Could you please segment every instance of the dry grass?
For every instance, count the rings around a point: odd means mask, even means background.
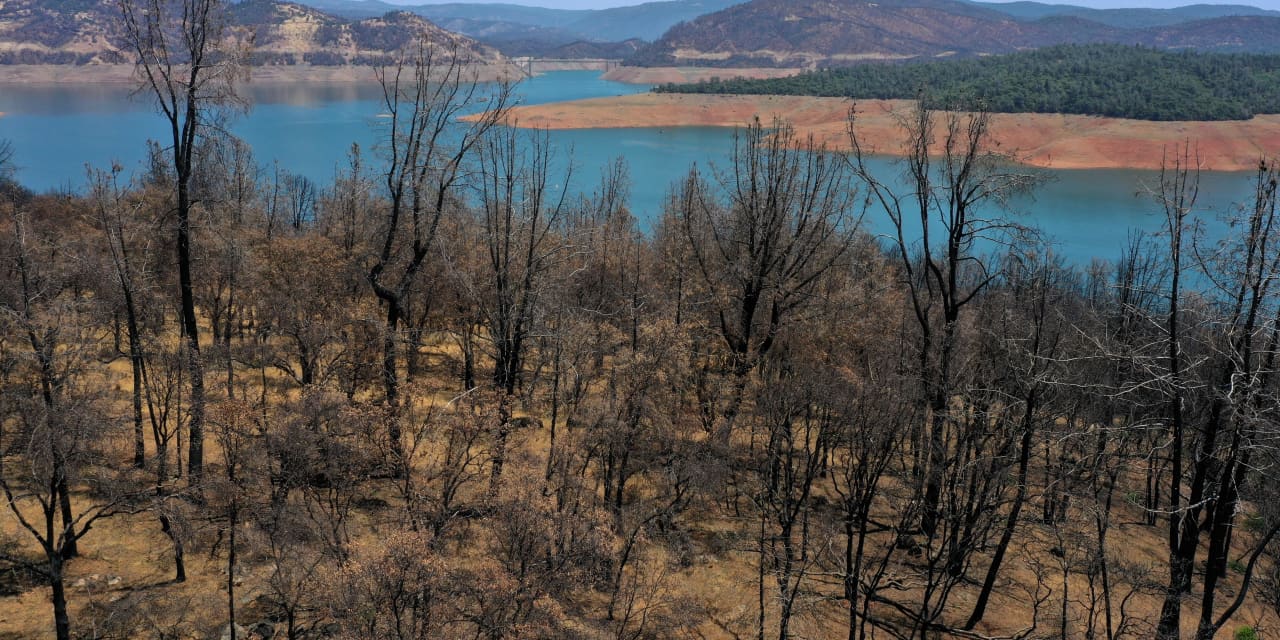
[[[206,544],[188,551],[188,582],[172,583],[171,547],[152,514],[142,513],[105,519],[80,543],[83,555],[70,563],[67,573],[72,620],[80,631],[115,622],[98,616],[130,602],[138,637],[148,637],[146,624],[183,620],[191,638],[214,637],[226,623],[225,558],[211,555]],[[690,621],[683,637],[720,638],[750,637],[756,622],[757,577],[753,517],[745,511],[741,519],[716,506],[704,503],[681,519],[689,545],[682,552],[651,544],[634,565],[643,568],[638,603]],[[1056,573],[1055,530],[1037,520],[1034,494],[986,618],[977,631],[991,637],[1012,634],[1032,624],[1028,614],[1039,563],[1048,571],[1048,586],[1056,590],[1041,612],[1039,636],[1053,636],[1060,619],[1057,613],[1060,578]],[[1123,501],[1119,491],[1109,545],[1117,568],[1118,593],[1138,580],[1162,583],[1165,579],[1163,528],[1143,525],[1141,508]],[[49,588],[36,586],[16,596],[0,597],[0,638],[53,638]],[[513,435],[504,491],[514,491],[540,484],[549,434],[546,429],[522,429]],[[797,637],[820,638],[843,635],[845,615],[833,589],[803,597],[794,627]],[[397,498],[389,488],[372,481],[363,491],[389,504],[386,508],[356,509],[351,528],[354,542],[375,545],[396,526]],[[254,601],[265,591],[269,568],[249,555],[243,565],[236,594],[242,622],[256,622],[261,613]],[[585,588],[564,605],[580,622],[598,630],[610,627],[602,615],[608,596]],[[1280,619],[1267,607],[1252,599],[1219,636],[1228,639],[1240,625],[1252,625],[1266,636],[1280,629]],[[1134,598],[1126,610],[1136,620],[1153,625],[1160,606],[1159,595],[1149,592]],[[453,381],[431,378],[422,385],[435,390],[420,396],[420,402],[443,406],[456,396]],[[453,355],[451,342],[438,335],[424,353],[436,371]],[[102,375],[128,396],[128,363],[119,359],[103,367]],[[23,551],[35,558],[37,550],[6,510],[0,517],[0,532],[24,542]],[[971,584],[953,596],[949,618],[964,616],[971,608],[977,589]],[[1077,573],[1069,581],[1071,593],[1081,597],[1089,591],[1086,579]],[[1220,604],[1233,596],[1241,578],[1233,571],[1225,583]],[[1194,629],[1198,597],[1186,608],[1183,630]],[[270,374],[274,395],[289,386],[281,373]],[[1084,517],[1067,525],[1079,534],[1091,525]],[[486,536],[485,527],[470,525],[464,536]],[[206,455],[217,460],[216,442],[210,441]],[[631,490],[641,494],[649,489],[640,479]],[[1082,616],[1082,606],[1072,603],[1070,616]],[[1066,557],[1083,555],[1085,550],[1066,548]],[[127,459],[127,443],[119,443],[120,460]],[[880,517],[886,517],[892,505],[882,504]],[[980,576],[985,567],[976,567],[971,575]],[[484,490],[482,482],[470,499]]]

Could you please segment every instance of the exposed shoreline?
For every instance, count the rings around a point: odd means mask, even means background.
[[[1247,121],[1187,122],[1158,122],[1062,114],[993,114],[991,132],[996,147],[1026,165],[1056,169],[1159,169],[1163,155],[1190,141],[1205,171],[1241,171],[1255,169],[1261,156],[1280,154],[1280,115],[1261,115]],[[845,132],[850,99],[785,96],[740,96],[647,93],[633,95],[516,107],[510,116],[518,127],[567,129],[704,126],[737,127],[758,116],[767,121],[777,116],[788,119],[802,136],[810,134],[833,150],[850,147]],[[897,119],[914,105],[910,100],[866,100],[857,102],[857,124],[865,151],[889,155],[900,155],[902,133]]]
[[[134,64],[92,64],[88,65],[0,65],[0,84],[56,84],[131,84],[137,82]],[[297,84],[306,83],[329,84],[348,84],[377,83],[372,66],[349,66],[275,65],[252,67],[249,75],[251,84]],[[479,79],[485,81],[509,77],[523,77],[524,73],[512,65],[484,65],[476,67]]]
[[[1027,165],[1056,169],[1159,169],[1164,154],[1190,141],[1205,170],[1242,171],[1255,169],[1261,156],[1280,154],[1280,115],[1261,115],[1247,121],[1185,122],[1159,122],[1060,114],[994,114],[991,134],[997,147]],[[810,134],[832,149],[848,149],[845,127],[851,100],[793,96],[744,96],[645,93],[632,95],[515,107],[511,115],[517,126],[562,129],[704,126],[737,127],[758,116],[766,120],[778,116],[787,118],[803,136]],[[0,65],[0,84],[136,84],[133,64],[110,65]],[[866,100],[857,102],[858,127],[866,151],[894,156],[899,151],[902,137],[897,118],[913,105],[909,100]],[[254,67],[250,73],[251,83],[260,85],[376,83],[371,67],[298,65]],[[605,73],[605,79],[643,84],[692,81],[730,72],[755,77],[787,75],[797,70],[620,67]],[[523,74],[510,65],[486,65],[478,70],[482,81]]]
[[[133,64],[51,65],[0,65],[0,84],[118,84],[135,82]],[[755,68],[742,69],[695,67],[628,67],[622,66],[603,73],[602,79],[631,84],[654,84],[695,82],[712,78],[776,78],[800,73],[801,69]],[[251,68],[250,77],[254,83],[376,83],[371,66],[266,65]],[[479,75],[482,80],[494,80],[506,77],[524,77],[524,72],[518,64],[481,65]],[[595,63],[587,62],[580,64],[561,61],[553,68],[539,71],[590,69]]]

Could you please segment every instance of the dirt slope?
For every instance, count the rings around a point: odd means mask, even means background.
[[[997,146],[1029,165],[1058,169],[1113,168],[1151,169],[1160,167],[1162,151],[1189,141],[1195,145],[1207,170],[1228,171],[1253,169],[1261,155],[1280,153],[1280,115],[1261,115],[1247,121],[1201,122],[1155,122],[1085,116],[1046,114],[995,114],[992,129]],[[700,126],[739,126],[757,115],[767,120],[777,116],[788,118],[802,133],[811,133],[832,148],[847,148],[846,119],[852,102],[844,99],[778,96],[738,96],[641,94],[626,96],[518,107],[512,114],[521,126],[557,129]],[[867,148],[877,153],[894,154],[899,150],[901,135],[897,117],[913,106],[910,101],[867,100],[856,104],[859,131]]]

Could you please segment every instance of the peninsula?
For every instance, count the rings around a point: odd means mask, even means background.
[[[1280,146],[1280,115],[1259,115],[1244,121],[1180,121],[1164,122],[1078,115],[1048,114],[992,114],[993,142],[1002,150],[1027,165],[1056,169],[1159,169],[1164,151],[1193,140],[1205,170],[1234,171],[1255,169],[1263,154]],[[855,108],[857,125],[867,151],[889,155],[897,154],[902,137],[898,119],[914,106],[914,100],[851,100],[833,97],[672,94],[643,94],[524,106],[513,109],[509,121],[520,127],[559,129],[704,126],[739,127],[757,116],[767,121],[775,117],[786,117],[802,135],[812,135],[830,148],[848,149],[846,129],[850,107]]]

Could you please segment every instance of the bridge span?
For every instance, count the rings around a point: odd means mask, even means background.
[[[621,66],[622,61],[618,59],[559,59],[523,57],[511,58],[512,63],[521,69],[528,75],[552,71],[581,70],[593,70],[608,71]]]

